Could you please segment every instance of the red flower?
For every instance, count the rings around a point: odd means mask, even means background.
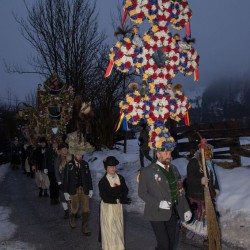
[[[142,99],[138,96],[137,95],[134,99],[135,102],[139,103],[141,100]]]

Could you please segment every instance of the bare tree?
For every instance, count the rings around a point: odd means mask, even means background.
[[[105,145],[112,149],[113,144],[114,128],[116,123],[119,117],[119,103],[125,96],[128,90],[127,86],[134,76],[134,74],[122,73],[114,68],[111,74],[108,78],[103,78],[108,64],[108,51],[107,47],[103,47],[100,55],[99,62],[96,68],[96,79],[92,86],[89,90],[89,97],[92,102],[95,109],[94,130],[95,139],[96,143]]]
[[[19,18],[15,15],[15,19],[19,23],[21,33],[24,37],[32,46],[37,53],[36,57],[29,58],[29,64],[33,67],[34,71],[46,77],[53,73],[57,73],[60,77],[68,83],[72,84],[77,92],[85,95],[86,86],[92,82],[95,70],[94,67],[96,63],[96,55],[104,39],[104,35],[98,33],[97,18],[95,11],[95,0],[37,0],[31,7],[24,1],[28,14],[27,19]],[[21,73],[26,72],[19,67],[14,65],[9,71]]]

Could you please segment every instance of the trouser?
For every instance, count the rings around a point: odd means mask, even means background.
[[[142,150],[140,147],[139,155],[141,167],[144,167],[144,155],[145,157],[145,158],[149,160],[151,164],[152,160],[153,160],[149,154],[150,150]]]
[[[82,213],[88,213],[90,212],[89,203],[89,196],[85,194],[82,187],[78,187],[76,191],[76,194],[70,196],[71,202],[71,213],[73,214],[77,214],[79,207],[80,205],[81,207]]]
[[[58,199],[59,197],[59,188],[55,177],[55,173],[53,172],[48,172],[48,176],[50,183],[49,189],[50,191],[50,198],[53,199]]]
[[[169,221],[150,221],[152,227],[156,238],[157,244],[156,250],[173,250],[175,249],[176,241],[177,218],[175,213],[173,210],[172,213],[171,217]]]

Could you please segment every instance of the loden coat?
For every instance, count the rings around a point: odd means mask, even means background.
[[[142,169],[140,174],[139,183],[138,194],[141,199],[145,202],[144,215],[144,219],[151,221],[168,221],[171,216],[173,208],[174,210],[173,203],[170,210],[160,209],[159,206],[160,202],[164,200],[171,201],[171,195],[169,185],[167,179],[163,173],[160,169],[161,167],[155,163],[151,163],[148,167]],[[178,214],[181,220],[184,221],[184,213],[190,210],[189,206],[184,193],[183,188],[180,187],[179,192],[178,199],[178,203],[176,207]],[[181,181],[181,177],[177,169],[174,165],[170,164],[169,163],[169,167],[172,168],[179,185],[180,185]]]

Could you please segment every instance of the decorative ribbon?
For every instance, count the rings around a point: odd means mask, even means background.
[[[190,24],[191,23],[187,22],[185,23],[186,35],[187,38],[191,38],[191,31]]]
[[[198,81],[199,79],[199,71],[198,66],[196,69],[195,67],[194,74],[194,81]]]
[[[186,114],[184,116],[184,121],[186,126],[190,126],[190,121],[189,114],[187,111]]]
[[[113,68],[114,62],[115,61],[111,60],[110,61],[105,74],[104,76],[105,78],[109,76],[110,76],[111,73]]]
[[[128,12],[126,8],[124,11],[124,14],[122,20],[122,26],[125,24]]]

